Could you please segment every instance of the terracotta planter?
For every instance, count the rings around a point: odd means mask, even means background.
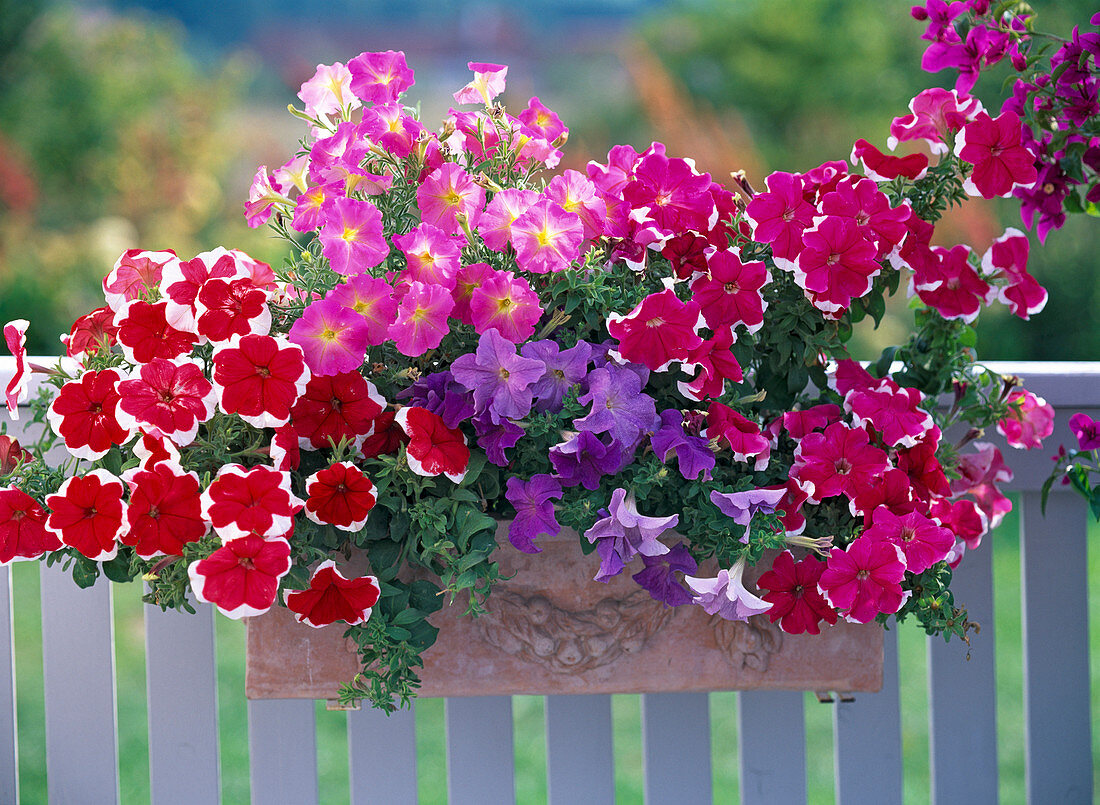
[[[880,690],[882,682],[883,640],[880,626],[840,623],[817,636],[784,634],[761,615],[737,624],[707,615],[697,607],[668,608],[653,600],[624,573],[606,585],[591,581],[599,563],[595,555],[583,556],[572,531],[542,542],[543,553],[529,556],[512,549],[502,526],[497,557],[504,575],[516,575],[496,587],[488,602],[489,614],[480,618],[460,617],[460,607],[445,608],[431,618],[440,631],[436,644],[424,654],[422,697],[512,694],[554,694],[771,689],[851,692]],[[346,627],[339,624],[317,630],[298,624],[285,608],[278,607],[263,616],[247,619],[247,697],[335,699],[341,684],[351,680],[360,669],[352,641],[342,638]]]

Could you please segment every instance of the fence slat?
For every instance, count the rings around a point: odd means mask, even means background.
[[[361,710],[347,712],[350,798],[353,805],[415,805],[418,797],[416,755],[415,708],[399,711],[388,716],[365,701]]]
[[[505,805],[515,802],[513,724],[511,696],[487,696],[446,699],[445,712],[447,743],[447,778],[449,805]]]
[[[612,736],[611,700],[610,695],[554,695],[545,698],[548,798],[549,805],[569,805],[580,802],[598,805],[614,803],[614,762]]]
[[[1021,569],[1023,593],[1024,686],[1027,794],[1030,802],[1092,802],[1093,776],[1091,757],[1086,517],[1084,502],[1071,493],[1056,491],[1050,493],[1045,518],[1041,512],[1039,492],[1022,492]]]
[[[837,805],[859,805],[870,802],[880,805],[902,805],[903,779],[897,633],[890,630],[884,634],[883,688],[879,693],[855,695],[854,702],[836,702],[833,713],[835,788]]]
[[[957,605],[966,607],[969,619],[981,624],[981,632],[972,638],[972,647],[954,638],[949,644],[941,637],[928,637],[931,787],[933,803],[995,803],[998,799],[995,648],[993,595],[992,540],[987,538],[977,550],[969,551],[952,578],[951,588]]]
[[[119,801],[119,778],[112,607],[111,588],[103,577],[91,588],[80,590],[58,564],[48,568],[43,562],[41,569],[42,625],[48,792],[51,803],[84,802],[109,803]]]
[[[746,691],[738,694],[738,719],[741,805],[804,805],[807,798],[805,751],[805,734],[803,704],[804,693],[795,691]]]
[[[712,787],[709,697],[707,693],[663,693],[641,695],[645,792],[646,805],[692,803],[708,803],[712,801]]]
[[[19,802],[17,722],[13,629],[12,589],[10,567],[0,567],[0,802]]]
[[[310,700],[251,700],[248,704],[251,800],[254,805],[282,805],[286,803],[305,805],[319,802],[314,702]]]
[[[153,605],[145,606],[145,624],[151,797],[154,803],[218,803],[220,799],[220,774],[218,744],[217,686],[213,607],[198,603],[195,615],[171,611],[166,612]]]

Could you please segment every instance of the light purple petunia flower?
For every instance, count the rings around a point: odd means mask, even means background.
[[[626,564],[636,555],[658,556],[669,552],[669,548],[659,541],[658,537],[678,523],[678,515],[663,517],[651,517],[642,515],[638,512],[633,491],[628,496],[625,489],[619,488],[613,492],[608,516],[598,521],[586,531],[585,536],[589,541],[595,544],[602,563],[594,580],[605,582],[622,571]]]
[[[673,575],[676,570],[686,575],[697,571],[697,563],[682,542],[676,544],[669,552],[658,556],[642,556],[646,568],[632,575],[632,579],[649,592],[653,599],[674,606],[691,603],[693,596]]]
[[[602,441],[599,436],[587,431],[581,431],[565,442],[550,448],[549,458],[564,487],[581,485],[590,490],[597,490],[602,476],[617,473],[629,458],[619,443],[612,441],[608,444]]]
[[[504,419],[520,419],[530,412],[533,400],[531,386],[544,375],[545,367],[542,362],[517,355],[515,345],[501,336],[495,328],[490,328],[481,335],[475,354],[464,354],[454,361],[451,368],[453,377],[473,392],[476,410],[480,413],[487,412],[494,423],[499,423]]]
[[[516,509],[516,515],[509,527],[509,539],[514,547],[525,553],[536,553],[542,550],[534,544],[534,539],[542,535],[555,536],[562,530],[556,519],[553,501],[562,499],[562,488],[557,480],[547,474],[537,474],[527,481],[514,476],[507,479],[505,496]]]
[[[670,452],[675,452],[679,469],[683,477],[690,480],[696,480],[702,473],[704,480],[710,479],[710,471],[716,464],[715,454],[710,448],[707,439],[686,433],[683,424],[683,413],[674,409],[666,409],[660,413],[661,425],[651,438],[650,443],[659,460],[666,461]]]
[[[718,576],[712,579],[685,576],[684,580],[695,593],[693,602],[702,607],[704,611],[711,615],[717,615],[727,620],[744,621],[754,615],[768,611],[772,605],[749,592],[745,587],[742,578],[745,565],[744,559],[740,559],[732,568],[719,571]]]
[[[577,399],[583,404],[591,404],[592,408],[589,414],[575,423],[578,430],[600,433],[609,432],[614,440],[626,444],[636,441],[641,435],[652,433],[658,421],[654,399],[641,391],[642,383],[638,375],[629,368],[609,365],[604,368],[594,370],[588,374],[588,392]]]
[[[546,371],[542,378],[531,387],[535,402],[534,409],[538,412],[555,412],[561,409],[563,399],[572,387],[583,380],[586,375],[591,351],[590,345],[582,340],[570,349],[562,350],[556,342],[549,339],[524,343],[519,351],[525,357],[542,361],[546,367]]]
[[[745,527],[746,531],[740,541],[748,544],[748,527],[754,514],[760,512],[767,514],[775,512],[779,503],[787,493],[787,489],[783,487],[778,489],[753,489],[731,493],[722,493],[716,490],[711,491],[710,500],[725,514],[734,520],[734,522]]]

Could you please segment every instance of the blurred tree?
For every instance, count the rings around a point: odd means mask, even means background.
[[[57,353],[57,336],[78,316],[103,303],[97,284],[126,248],[174,249],[184,257],[220,245],[241,248],[261,259],[279,259],[273,242],[245,226],[241,209],[253,160],[243,156],[253,132],[238,129],[235,116],[243,108],[251,72],[246,61],[234,55],[211,69],[201,69],[185,51],[179,27],[143,18],[52,8],[29,21],[21,16],[22,34],[0,38],[0,178],[17,177],[0,192],[0,321],[18,317],[32,319],[27,346],[34,353]]]
[[[953,86],[954,75],[925,73],[920,68],[924,24],[911,20],[908,3],[885,3],[869,0],[676,0],[638,26],[642,38],[691,97],[684,102],[730,112],[745,122],[760,159],[759,175],[748,174],[759,187],[764,174],[777,169],[803,171],[831,159],[847,159],[855,139],[863,137],[884,148],[891,118],[906,113],[909,99],[926,86]],[[978,351],[984,359],[1037,359],[1084,360],[1100,358],[1100,285],[1096,255],[1100,253],[1100,228],[1095,220],[1072,220],[1064,231],[1052,233],[1044,248],[1033,242],[1031,272],[1051,290],[1049,306],[1029,323],[1019,322],[996,307],[983,315]],[[938,230],[943,242],[966,242],[981,253],[1006,225],[1022,229],[1017,204],[1007,201],[995,204],[970,203],[964,214],[952,215]],[[1040,29],[1065,34],[1076,24],[1085,23],[1096,8],[1093,0],[1034,0]],[[880,333],[861,332],[857,343],[869,354],[896,339],[910,317],[896,308]],[[1012,72],[1006,63],[982,78],[974,92],[992,109],[999,109],[1003,83]]]

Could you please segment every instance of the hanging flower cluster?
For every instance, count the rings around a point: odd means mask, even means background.
[[[58,390],[45,414],[50,429],[30,451],[40,457],[56,438],[75,459],[54,471],[17,444],[0,441],[0,561],[38,557],[69,562],[77,581],[145,579],[156,604],[186,608],[192,596],[231,617],[255,616],[280,603],[310,627],[342,622],[369,672],[343,694],[390,707],[415,695],[419,657],[437,635],[427,618],[448,597],[479,614],[500,572],[493,557],[500,520],[512,549],[530,553],[569,526],[593,552],[595,582],[627,573],[657,601],[739,621],[763,613],[790,633],[817,633],[827,624],[914,616],[927,631],[965,636],[972,626],[948,590],[949,570],[1009,509],[996,485],[1010,476],[996,448],[974,440],[979,429],[996,425],[1012,444],[1031,448],[1050,432],[1050,408],[1040,399],[973,363],[970,322],[996,298],[1024,318],[1041,310],[1046,294],[1026,269],[1028,238],[1011,229],[979,258],[968,248],[930,245],[939,213],[971,192],[996,196],[1036,182],[1018,121],[1009,112],[993,119],[969,96],[941,90],[922,93],[893,127],[891,145],[921,139],[939,159],[888,156],[861,139],[851,162],[830,162],[804,174],[773,173],[760,193],[741,180],[728,188],[657,142],[640,151],[623,144],[583,171],[556,171],[568,130],[537,97],[514,117],[494,100],[505,90],[507,67],[477,62],[439,130],[429,130],[402,100],[415,79],[402,54],[388,51],[320,67],[299,93],[308,130],[299,151],[277,170],[258,169],[244,210],[250,226],[270,225],[294,250],[281,270],[221,247],[185,261],[170,251],[127,251],[103,282],[105,305],[79,319],[64,340],[70,360],[49,373]],[[904,277],[921,302],[914,337],[867,368],[849,358],[844,344],[861,317],[878,319]],[[4,336],[20,367],[6,393],[12,411],[28,395],[22,345],[27,322],[12,322]],[[971,428],[958,444],[943,435],[958,421]],[[369,576],[351,571],[353,549],[369,567]]]

